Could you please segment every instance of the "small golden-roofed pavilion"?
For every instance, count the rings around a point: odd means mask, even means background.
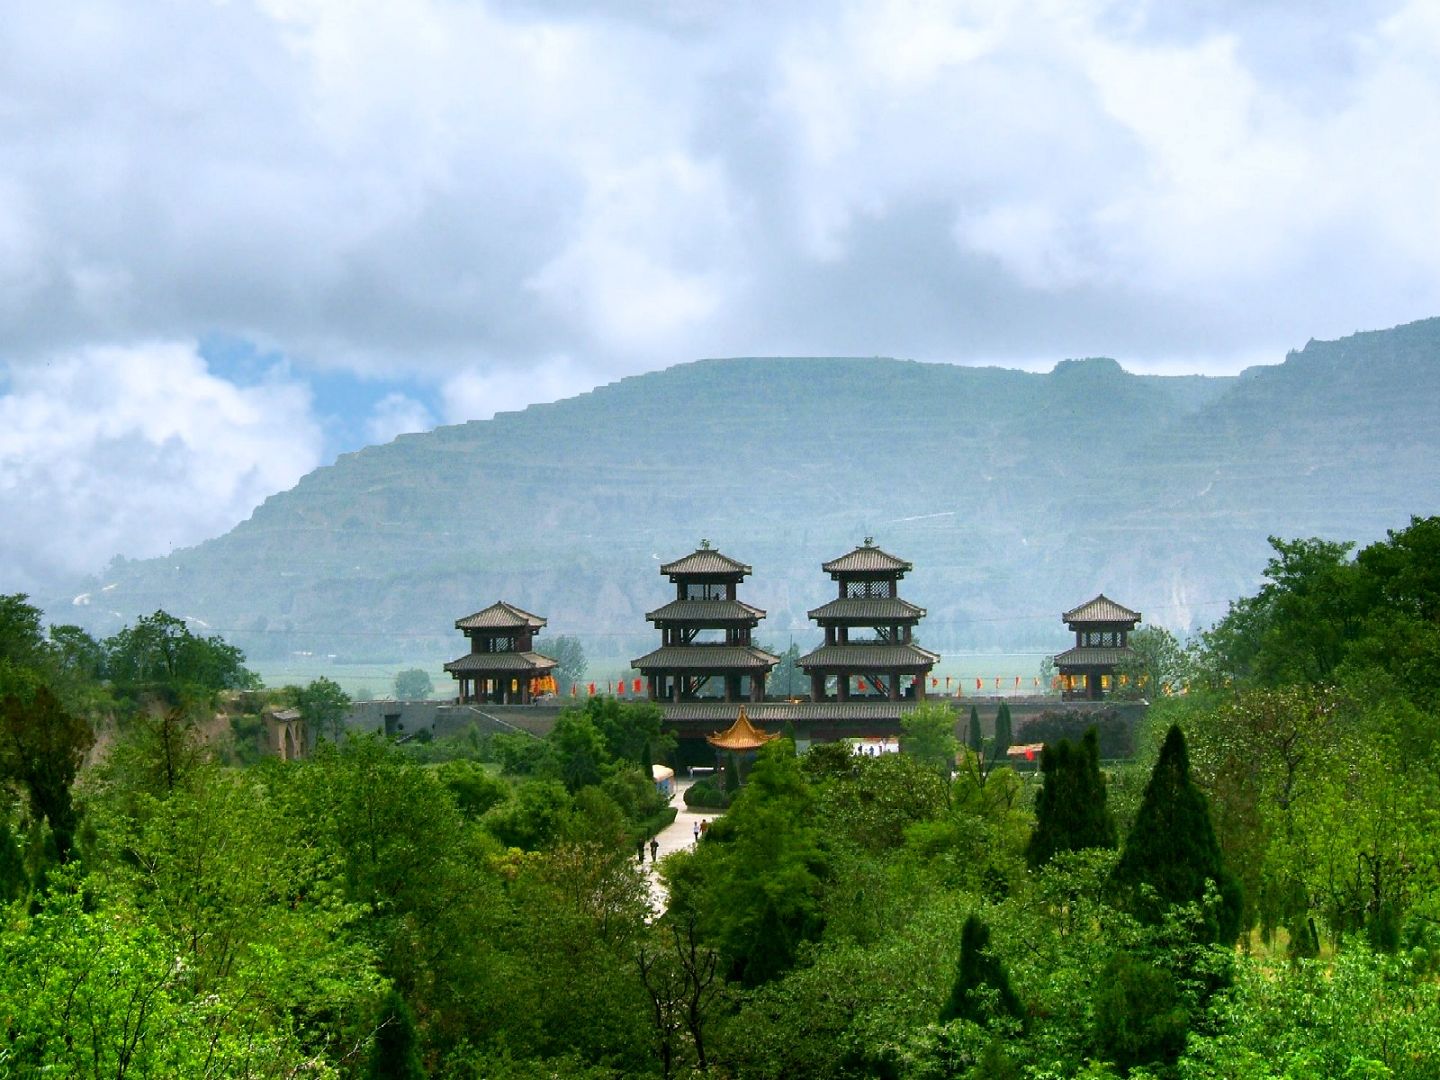
[[[780,737],[778,733],[767,733],[756,727],[749,719],[742,704],[735,721],[726,731],[706,736],[706,741],[717,749],[737,753],[757,750],[766,744]]]

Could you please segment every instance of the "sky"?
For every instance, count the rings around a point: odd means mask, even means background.
[[[572,394],[636,373],[715,355],[878,355],[1045,370],[1064,357],[1115,356],[1131,371],[1232,373],[1318,339],[1440,315],[1440,3],[1353,0],[1092,2],[867,0],[549,0],[69,0],[64,4],[12,4],[0,22],[0,521],[0,592],[41,589],[123,557],[158,555],[227,531],[265,498],[348,449]]]

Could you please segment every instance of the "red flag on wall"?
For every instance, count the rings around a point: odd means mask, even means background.
[[[932,689],[938,687],[940,681],[935,677],[931,677],[931,685]]]
[[[588,692],[589,696],[595,696],[596,692],[596,685],[593,681],[588,684]]]
[[[863,694],[867,689],[866,679],[860,677],[857,681],[858,691]]]
[[[626,691],[626,681],[622,679],[618,682],[617,691],[616,691],[619,696],[623,696]]]
[[[633,680],[632,692],[637,695],[641,693],[642,681],[638,677]]]
[[[983,688],[982,680],[978,676],[976,679],[976,689],[979,690]]]
[[[1021,686],[1021,677],[1016,675],[1015,680],[1015,687],[1018,688]]]

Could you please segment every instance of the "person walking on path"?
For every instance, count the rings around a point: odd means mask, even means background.
[[[658,860],[659,846],[659,842],[657,838],[652,837],[650,841],[650,850],[652,864]]]
[[[698,844],[701,834],[701,825],[699,821],[696,821],[693,826],[694,841]]]
[[[637,859],[639,863],[643,865],[645,854],[645,842],[642,838],[637,845]]]

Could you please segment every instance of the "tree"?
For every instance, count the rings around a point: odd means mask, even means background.
[[[1203,902],[1210,887],[1217,889],[1222,900],[1218,911],[1208,917],[1207,928],[1211,940],[1233,945],[1240,930],[1241,898],[1239,886],[1224,869],[1206,798],[1192,781],[1185,740],[1178,725],[1170,727],[1111,880],[1121,904],[1146,923],[1160,923],[1168,906]]]
[[[78,819],[71,797],[71,789],[85,755],[95,740],[89,723],[67,711],[51,689],[31,673],[11,671],[0,676],[0,778],[18,784],[28,797],[33,818],[44,820],[50,827],[58,861],[65,862],[69,858]]]
[[[560,714],[548,739],[558,761],[560,778],[572,794],[589,785],[600,783],[611,767],[611,760],[604,738],[588,713],[582,710],[566,709]]]
[[[394,693],[397,700],[427,700],[434,692],[433,682],[427,672],[420,668],[410,668],[397,673],[394,682]]]
[[[1078,746],[1065,739],[1053,746],[1047,744],[1042,752],[1041,769],[1044,777],[1042,789],[1037,795],[1035,809],[1036,822],[1025,852],[1031,868],[1045,865],[1057,852],[1082,850],[1091,847],[1113,848],[1116,844],[1116,827],[1107,805],[1105,780],[1099,768],[1098,734],[1092,727],[1083,736]]]
[[[950,996],[940,1014],[941,1023],[958,1018],[982,1024],[1002,1016],[1020,1019],[1023,1014],[1019,1000],[1010,985],[1008,977],[1000,961],[988,951],[990,928],[973,913],[966,920],[962,930],[960,960]]]
[[[746,784],[726,815],[712,823],[708,840],[687,858],[671,856],[676,872],[666,874],[675,911],[695,910],[705,938],[714,944],[725,958],[731,977],[755,987],[792,968],[804,942],[818,938],[824,925],[822,883],[828,871],[814,814],[814,797],[790,745],[779,740],[762,747]]]
[[[292,699],[301,713],[307,729],[317,736],[325,736],[338,743],[345,729],[345,721],[352,699],[338,684],[322,675],[304,687],[290,688]]]
[[[158,696],[169,702],[211,701],[221,689],[257,689],[260,680],[244,666],[244,653],[217,636],[195,636],[182,621],[160,610],[115,634],[105,642],[106,666],[117,688],[132,700],[140,696]]]
[[[994,743],[992,747],[991,758],[996,761],[1005,761],[1013,739],[1011,714],[1008,702],[1001,700],[997,713]]]
[[[566,713],[577,712],[587,717],[603,738],[608,757],[642,765],[647,747],[653,760],[663,758],[675,749],[676,743],[674,737],[661,732],[663,713],[659,705],[648,702],[625,703],[609,696],[590,698],[580,710],[567,709]]]
[[[950,707],[942,703],[925,702],[901,717],[900,750],[936,771],[948,782],[953,772],[959,743],[955,736],[956,717]]]
[[[977,706],[972,704],[970,712],[967,743],[969,749],[978,756],[983,752],[983,736]]]
[[[1112,697],[1133,700],[1177,693],[1187,682],[1188,663],[1185,652],[1173,634],[1163,627],[1145,627],[1127,636],[1131,655],[1117,667],[1115,679],[1112,684]]]
[[[578,638],[567,635],[559,635],[544,645],[544,654],[556,661],[555,673],[558,689],[561,694],[568,694],[571,687],[582,681],[587,669],[587,658]]]
[[[784,651],[779,653],[779,661],[768,677],[766,683],[767,688],[772,694],[789,698],[799,693],[808,685],[808,679],[801,670],[798,664],[801,654],[799,647],[792,641]],[[773,653],[778,652],[775,648],[762,644],[761,648]]]
[[[421,1061],[414,1015],[402,996],[393,987],[382,1001],[379,1024],[376,1030],[367,1075],[372,1080],[423,1080],[427,1075]]]
[[[35,667],[45,662],[47,650],[41,623],[41,610],[28,602],[27,594],[0,594],[0,663],[8,663],[14,666]]]

